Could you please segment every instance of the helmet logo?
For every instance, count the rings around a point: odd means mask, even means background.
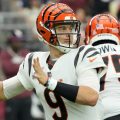
[[[104,29],[103,24],[97,24],[96,27],[96,29]]]
[[[66,15],[65,20],[76,20],[76,18],[72,16],[67,16]]]
[[[119,33],[119,30],[117,28],[113,28],[112,31],[114,33]]]

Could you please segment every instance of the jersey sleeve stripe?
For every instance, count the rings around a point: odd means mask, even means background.
[[[79,57],[80,52],[85,48],[85,46],[81,46],[79,49],[79,50],[76,56],[75,57],[74,64],[75,68],[76,68]]]
[[[92,57],[98,54],[99,54],[99,52],[95,52],[89,56],[87,57]]]
[[[24,65],[25,59],[23,62],[23,68],[24,70]]]
[[[92,51],[95,51],[97,49],[93,48],[88,48],[85,52],[82,58],[82,61],[88,53]]]
[[[29,74],[30,77],[30,75],[32,64],[33,53],[32,52],[29,56],[28,60],[28,64]]]

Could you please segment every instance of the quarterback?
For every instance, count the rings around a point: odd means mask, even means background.
[[[0,99],[2,100],[11,98],[25,90],[31,90],[35,89],[36,93],[38,96],[44,108],[46,120],[102,120],[102,114],[103,109],[101,104],[101,100],[99,98],[99,90],[100,86],[99,84],[100,78],[105,74],[106,66],[103,61],[98,51],[90,45],[78,47],[80,39],[80,21],[76,20],[76,16],[71,8],[65,4],[59,3],[53,3],[45,6],[41,11],[38,16],[36,21],[36,25],[39,37],[39,39],[43,41],[48,44],[50,51],[48,52],[33,52],[28,54],[20,66],[19,70],[16,76],[7,80],[0,82]]]
[[[86,36],[85,43],[93,45],[98,51],[101,55],[102,56],[105,63],[108,67],[107,73],[100,79],[100,96],[102,100],[102,102],[104,106],[104,120],[120,120],[120,65],[120,45],[119,47],[120,41],[120,28],[119,23],[114,17],[109,14],[99,14],[95,16],[88,22],[86,29]]]

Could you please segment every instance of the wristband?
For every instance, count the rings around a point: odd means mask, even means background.
[[[51,77],[49,77],[47,81],[44,85],[46,87],[50,90],[52,90],[52,91],[56,88],[57,84],[57,80],[56,80]]]

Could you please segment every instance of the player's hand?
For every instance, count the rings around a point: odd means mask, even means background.
[[[33,62],[33,67],[35,71],[34,75],[33,75],[36,79],[37,77],[37,79],[39,82],[40,83],[43,85],[47,82],[48,78],[48,77],[44,72],[40,64],[39,59],[38,57],[34,59]]]

